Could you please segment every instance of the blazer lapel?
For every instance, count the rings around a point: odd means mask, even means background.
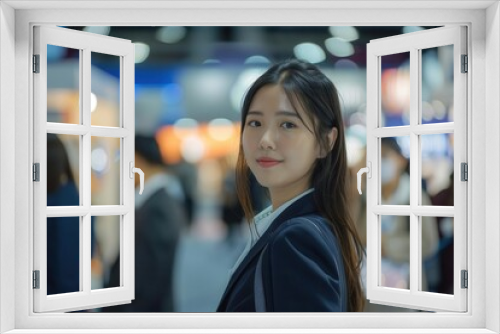
[[[221,299],[220,306],[223,303],[226,297],[247,267],[258,254],[260,254],[261,249],[267,244],[277,229],[285,222],[295,217],[307,215],[308,214],[318,212],[314,202],[313,191],[294,202],[277,217],[275,219],[268,229],[259,239],[256,244],[252,247],[247,255],[233,274]]]

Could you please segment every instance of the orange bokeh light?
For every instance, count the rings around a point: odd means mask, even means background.
[[[190,137],[195,136],[199,138],[203,143],[205,149],[202,159],[208,159],[217,158],[237,153],[239,145],[240,135],[240,125],[237,123],[232,125],[216,127],[216,130],[226,133],[231,133],[226,139],[222,140],[214,138],[210,133],[208,124],[201,124],[195,128],[191,129],[179,129],[171,125],[165,126],[159,129],[156,136],[163,159],[168,164],[175,164],[183,161],[182,150],[183,141]]]

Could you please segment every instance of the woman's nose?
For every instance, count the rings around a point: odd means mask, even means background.
[[[270,150],[275,149],[275,140],[274,135],[275,135],[271,129],[266,129],[262,135],[260,142],[260,148],[266,150]]]

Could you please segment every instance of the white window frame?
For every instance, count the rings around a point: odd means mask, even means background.
[[[257,2],[242,1],[222,2],[170,1],[160,2],[66,1],[62,2],[40,1],[5,1],[0,4],[0,68],[2,72],[0,79],[0,222],[0,294],[0,331],[16,333],[41,333],[45,329],[62,329],[63,333],[74,332],[81,327],[92,333],[109,332],[113,329],[127,329],[129,333],[145,331],[136,328],[164,329],[164,333],[182,332],[178,328],[191,328],[193,332],[235,332],[235,328],[251,328],[255,332],[282,332],[284,328],[302,328],[293,332],[339,332],[350,327],[352,333],[417,333],[457,333],[500,333],[500,291],[498,284],[500,277],[499,243],[500,199],[499,151],[500,67],[500,12],[497,1],[369,1],[275,1]],[[470,44],[468,130],[471,135],[468,149],[470,186],[469,190],[468,231],[471,241],[468,245],[469,288],[468,293],[469,307],[467,313],[414,314],[290,314],[127,314],[33,314],[31,285],[32,201],[29,197],[32,191],[31,175],[32,107],[27,97],[32,95],[30,80],[31,31],[34,24],[83,25],[311,25],[468,25]],[[133,8],[108,10],[102,8],[125,7]],[[150,10],[136,10],[139,6]],[[485,264],[486,251],[490,254]]]
[[[39,271],[39,288],[34,290],[34,312],[73,311],[126,303],[130,303],[134,296],[134,222],[135,218],[134,197],[135,192],[133,175],[134,153],[135,116],[134,111],[134,69],[135,49],[131,41],[63,28],[42,25],[34,27],[34,53],[39,56],[39,71],[33,75],[34,92],[33,96],[34,122],[34,162],[39,164],[39,181],[33,184],[34,215],[33,220],[34,236],[33,269]],[[79,217],[80,232],[79,239],[79,276],[80,286],[78,292],[51,295],[47,295],[47,220],[51,217]],[[47,122],[47,75],[49,70],[47,64],[47,45],[52,45],[79,50],[79,72],[80,124],[71,124]],[[47,133],[79,136],[79,195],[80,201],[79,206],[47,207],[47,149]],[[119,216],[120,287],[91,290],[91,220],[92,216]],[[115,56],[120,63],[119,94],[119,124],[113,127],[107,126],[96,126],[91,124],[91,58],[93,52]],[[114,205],[91,205],[91,141],[93,136],[120,139],[119,202]]]

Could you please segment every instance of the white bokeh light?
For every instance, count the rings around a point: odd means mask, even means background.
[[[271,62],[269,59],[263,56],[259,55],[253,55],[255,56],[251,56],[245,59],[244,64],[270,64]]]
[[[149,45],[146,44],[141,42],[136,42],[134,43],[135,47],[135,63],[141,63],[145,61],[148,57],[150,53],[150,49]]]
[[[181,154],[185,161],[189,163],[196,163],[200,161],[203,157],[205,153],[205,146],[202,140],[196,135],[186,137],[181,144]]]
[[[83,31],[96,34],[105,35],[109,35],[111,27],[109,26],[87,26],[83,28]]]
[[[168,26],[166,27],[162,27],[157,30],[156,34],[156,38],[163,43],[172,44],[176,43],[183,39],[186,35],[187,31],[185,27],[181,26]]]
[[[336,37],[332,37],[325,40],[325,45],[328,51],[332,54],[337,57],[348,57],[354,54],[354,49],[353,45],[349,42],[341,38]]]
[[[245,94],[249,88],[257,78],[261,76],[266,70],[265,68],[251,68],[245,70],[240,74],[233,87],[230,93],[230,97],[231,103],[234,109],[238,112],[240,112],[242,106],[243,98]]]
[[[322,48],[318,44],[310,43],[306,43],[302,43],[295,46],[293,50],[296,58],[313,63],[320,63],[326,59],[326,55]]]
[[[91,168],[95,171],[99,173],[101,173],[105,171],[108,165],[109,158],[107,152],[102,148],[95,148],[91,153]]]
[[[353,41],[359,39],[359,34],[356,28],[351,26],[331,26],[330,28],[329,26],[329,31],[333,37],[338,37],[343,39],[346,41]]]

